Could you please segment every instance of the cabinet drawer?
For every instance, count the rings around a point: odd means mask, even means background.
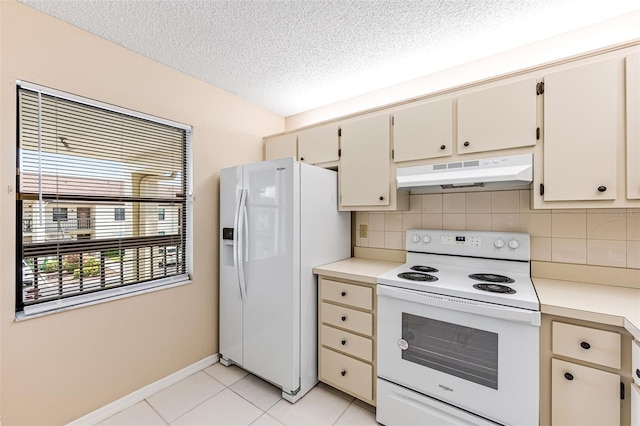
[[[620,425],[620,376],[612,373],[552,358],[552,425],[575,425],[585,426]]]
[[[553,353],[613,368],[619,369],[621,365],[621,337],[619,333],[612,332],[586,327],[557,322],[553,322],[552,337],[552,349]]]
[[[349,305],[360,308],[371,310],[373,306],[373,288],[361,286],[330,280],[322,279],[320,294],[321,299],[328,300]]]
[[[632,378],[635,383],[640,386],[640,346],[637,340],[632,340]]]
[[[354,310],[349,308],[338,306],[323,302],[321,305],[321,322],[350,330],[364,335],[371,336],[373,329],[373,319],[372,314]]]
[[[321,325],[320,337],[321,345],[327,346],[365,360],[371,362],[373,361],[373,342],[371,339],[360,336],[325,325]]]
[[[321,348],[320,361],[320,369],[319,373],[320,379],[340,387],[367,400],[372,400],[373,392],[372,366],[368,364],[338,353],[326,348]]]

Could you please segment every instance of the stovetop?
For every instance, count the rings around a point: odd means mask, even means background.
[[[529,238],[528,234],[484,232],[428,230],[408,230],[407,235],[407,248],[413,249],[407,252],[407,263],[378,277],[378,283],[398,287],[514,307],[539,311],[539,302],[530,275],[529,246]]]

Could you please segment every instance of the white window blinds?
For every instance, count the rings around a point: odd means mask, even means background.
[[[18,104],[17,249],[17,311],[39,304],[91,294],[144,283],[165,283],[186,279],[189,251],[188,230],[189,189],[187,162],[189,128],[156,121],[151,117],[73,96],[31,87],[18,87]],[[164,220],[159,220],[158,209],[164,210]]]

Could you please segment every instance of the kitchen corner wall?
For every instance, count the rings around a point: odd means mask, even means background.
[[[402,212],[356,212],[355,217],[355,246],[405,250],[405,230],[414,228],[463,230],[524,232],[531,235],[531,260],[628,268],[640,268],[640,209],[606,209],[530,210],[530,190],[410,195],[410,210]],[[360,237],[361,225],[367,225],[366,237]]]

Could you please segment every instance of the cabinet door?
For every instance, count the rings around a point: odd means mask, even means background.
[[[380,115],[341,124],[341,140],[340,141],[341,153],[339,169],[340,179],[340,203],[342,207],[359,206],[388,206],[390,197],[390,115]]]
[[[457,143],[458,153],[462,154],[527,146],[532,146],[536,144],[536,79],[528,79],[466,94],[459,96],[457,101],[458,113],[458,132]]]
[[[452,154],[453,133],[453,99],[445,99],[427,104],[395,111],[393,119],[393,129],[394,161],[397,162],[449,156]]]
[[[640,426],[640,392],[637,385],[632,383],[630,387],[631,387],[631,423],[630,421],[631,426]]]
[[[627,176],[627,199],[640,199],[640,97],[640,51],[626,57],[626,66],[627,90],[626,94],[627,106]]]
[[[300,161],[310,164],[318,164],[338,161],[338,150],[339,146],[338,127],[338,123],[334,123],[312,128],[298,132],[298,153]]]
[[[619,122],[622,91],[622,60],[617,58],[548,74],[544,78],[544,201],[581,200],[611,200],[616,198],[617,158],[617,148],[619,135]]]
[[[270,160],[288,157],[293,157],[297,159],[297,149],[296,145],[297,137],[296,133],[276,136],[265,139],[265,160]]]
[[[557,426],[573,425],[580,426],[620,425],[620,375],[552,358],[552,425]]]

